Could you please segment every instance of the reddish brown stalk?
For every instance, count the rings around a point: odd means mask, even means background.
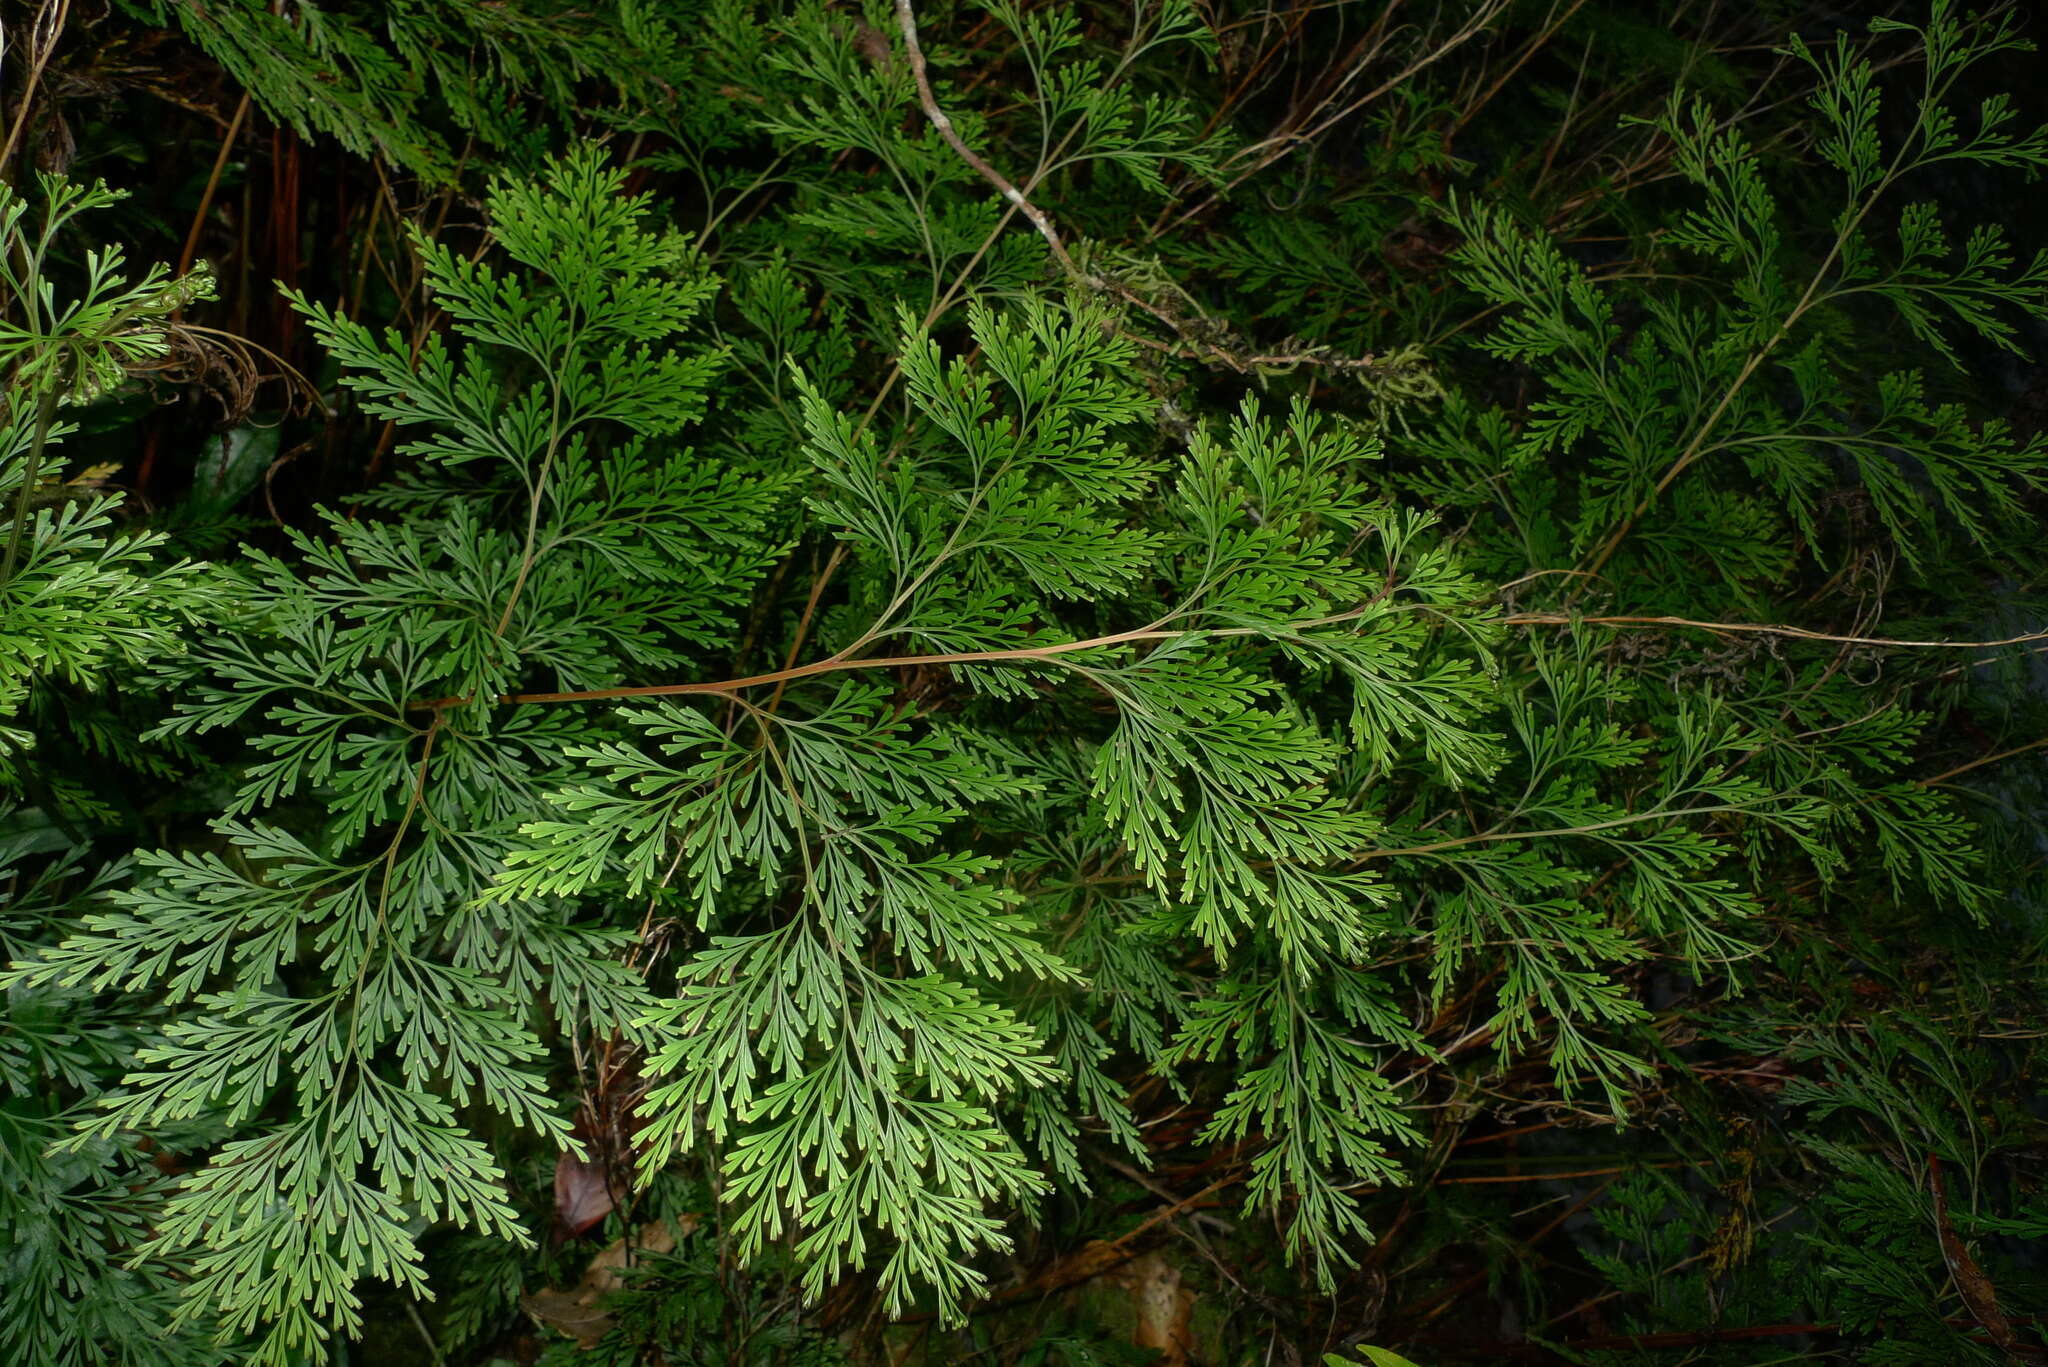
[[[729,680],[562,692],[503,695],[496,701],[509,705],[691,695],[727,695],[752,687],[785,684],[799,679],[843,671],[933,665],[1032,661],[1135,642],[1173,639],[1197,633],[1147,628],[1080,640],[1012,650],[848,659],[836,656],[805,665]],[[451,697],[415,704],[412,710],[439,709],[470,701],[468,697]],[[1242,629],[1224,629],[1206,634],[1223,635],[1246,634]]]
[[[1928,778],[1917,780],[1916,785],[1924,788],[1938,785],[1975,769],[2048,747],[2048,736],[2027,743],[1985,755]]]
[[[795,661],[808,635],[823,593],[847,554],[844,544],[835,547],[821,571],[815,576],[790,646],[784,661],[783,671],[787,673],[796,668]],[[768,711],[772,713],[779,709],[789,678],[778,683],[768,705]]]
[[[208,179],[205,185],[181,251],[175,274],[180,278],[187,274],[195,258],[199,240],[221,178],[251,104],[251,95],[245,91],[238,104],[223,137]]]
[[[1670,616],[1575,616],[1568,614],[1536,613],[1503,617],[1504,625],[1555,625],[1654,626],[1697,629],[1729,634],[1759,634],[1853,645],[1913,649],[1989,649],[2048,640],[2048,631],[2037,631],[2004,638],[1979,640],[1885,638],[1825,633],[1795,627],[1754,623],[1701,621]]]
[[[1475,99],[1465,103],[1446,137],[1446,141],[1464,128],[1559,31],[1582,7],[1586,0],[1573,0],[1560,16],[1554,11],[1545,28],[1528,42],[1513,62]]]
[[[1339,124],[1375,102],[1482,33],[1505,5],[1504,0],[1490,0],[1450,35],[1404,65],[1389,78],[1336,111],[1326,113],[1355,74],[1377,56],[1377,46],[1369,54],[1358,50],[1339,67],[1346,73],[1336,86],[1299,114],[1289,116],[1275,132],[1255,146],[1264,149],[1253,163],[1200,203],[1161,226],[1157,222],[1151,235],[1154,239],[1203,214],[1256,175],[1303,146],[1311,144]],[[1360,49],[1376,35],[1370,30]]]
[[[34,97],[67,20],[70,0],[44,0],[30,26],[29,65],[23,80],[22,94],[4,143],[0,148],[0,175],[12,160],[26,128]]]
[[[835,655],[812,663],[734,679],[585,690],[500,695],[495,701],[507,705],[600,701],[669,696],[733,695],[750,687],[779,686],[805,678],[851,670],[1016,662],[1045,660],[1105,647],[1199,635],[1229,637],[1261,634],[1261,629],[1248,627],[1165,629],[1153,626],[1086,639],[1006,650],[853,658]],[[1989,648],[2048,640],[2048,631],[1994,640],[1926,640],[1847,636],[1766,624],[1702,621],[1672,617],[1631,616],[1577,617],[1561,614],[1521,614],[1498,619],[1505,625],[1629,625],[1681,627],[1728,633],[1750,633],[1881,647],[1963,649]],[[1354,620],[1375,604],[1311,622],[1292,624],[1297,631]],[[410,710],[437,710],[473,701],[469,696],[452,696],[412,704]],[[1472,842],[1483,837],[1464,837],[1457,840],[1393,853],[1418,853]]]
[[[1695,1165],[1687,1161],[1676,1161],[1558,1172],[1537,1171],[1519,1174],[1454,1177],[1439,1176],[1432,1179],[1434,1185],[1487,1184],[1511,1184],[1550,1180],[1560,1180],[1617,1175],[1648,1169],[1667,1169],[1688,1168]]]

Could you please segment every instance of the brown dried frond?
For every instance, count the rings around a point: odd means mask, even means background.
[[[247,420],[266,386],[274,384],[284,387],[281,406],[286,416],[296,416],[319,408],[319,393],[301,373],[271,352],[246,339],[216,329],[172,321],[165,326],[166,353],[145,367],[130,372],[150,385],[164,403],[163,389],[202,391],[220,405],[219,425],[230,428]]]

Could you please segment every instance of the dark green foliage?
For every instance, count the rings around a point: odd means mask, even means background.
[[[249,0],[121,0],[122,7],[156,24],[175,25],[273,118],[306,136],[321,135],[353,153],[378,155],[404,171],[438,182],[459,174],[465,136],[496,152],[526,151],[535,141],[534,121],[555,122],[576,111],[586,88],[602,81],[622,81],[628,98],[647,96],[630,85],[644,68],[613,61],[641,14],[640,6],[605,3],[594,7],[495,0],[385,0],[285,7]]]
[[[52,173],[2,193],[0,504],[11,513],[0,585],[0,916],[8,1013],[0,1030],[0,1346],[23,1363],[363,1360],[726,1363],[1138,1361],[1164,1304],[1202,1361],[1415,1361],[2000,1363],[2039,1351],[2041,1198],[2040,537],[2048,442],[1997,390],[2048,324],[2048,259],[1999,208],[2048,163],[2048,140],[1997,85],[2026,42],[2013,16],[1932,11],[1842,30],[1799,10],[1651,25],[1621,8],[1249,9],[630,4],[493,3],[438,6],[137,5],[125,33],[176,25],[263,118],[375,167],[358,245],[284,283],[272,332],[318,401],[273,411],[204,314],[218,272],[135,268],[97,242],[117,196]],[[101,488],[131,449],[150,380],[229,394],[185,495],[125,501]],[[188,234],[250,270],[223,225],[226,148]]]

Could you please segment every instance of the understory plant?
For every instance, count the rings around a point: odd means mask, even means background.
[[[1381,8],[1359,37],[1308,8],[1263,60],[1241,48],[1258,17],[1143,4],[1133,10],[638,3],[567,16],[525,3],[362,18],[163,8],[281,129],[334,137],[444,195],[432,218],[380,187],[360,273],[283,286],[319,407],[267,416],[291,434],[231,525],[230,438],[158,528],[61,457],[78,413],[130,404],[199,329],[211,274],[133,273],[82,225],[113,198],[55,174],[5,198],[0,497],[13,515],[0,582],[1,981],[0,1227],[12,1234],[0,1337],[22,1361],[737,1361],[1111,1361],[1131,1336],[1184,1363],[1308,1356],[1731,1362],[2028,1360],[2040,1236],[2038,791],[1977,785],[2040,748],[2038,535],[2048,442],[1988,413],[1982,377],[2039,349],[2048,263],[1953,206],[2048,166],[2048,138],[1981,82],[2025,42],[2011,14],[1877,18],[1866,33],[1775,34],[1803,149],[1716,64],[1638,104],[1616,177],[1524,148],[1485,109],[1526,61],[1483,54],[1485,33],[1542,51],[1566,22],[1476,3],[1406,37]],[[1075,1297],[1169,1237],[1206,1256],[1207,1309],[1126,1334]],[[1301,171],[1299,214],[1244,183],[1376,100],[1359,167]],[[582,131],[543,155],[483,90],[534,69],[550,116]],[[1610,52],[1619,12],[1586,16],[1579,80]],[[1294,74],[1276,133],[1255,136],[1273,61]],[[1491,131],[1486,169],[1450,150],[1465,127]],[[1443,1321],[1477,1287],[1513,1311]],[[457,138],[491,162],[466,204]]]

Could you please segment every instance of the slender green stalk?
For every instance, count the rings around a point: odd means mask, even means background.
[[[18,562],[25,528],[30,516],[42,458],[58,405],[58,396],[55,390],[46,388],[38,397],[35,423],[25,465],[22,487],[17,498],[4,557],[0,559],[0,588],[11,582]]]

